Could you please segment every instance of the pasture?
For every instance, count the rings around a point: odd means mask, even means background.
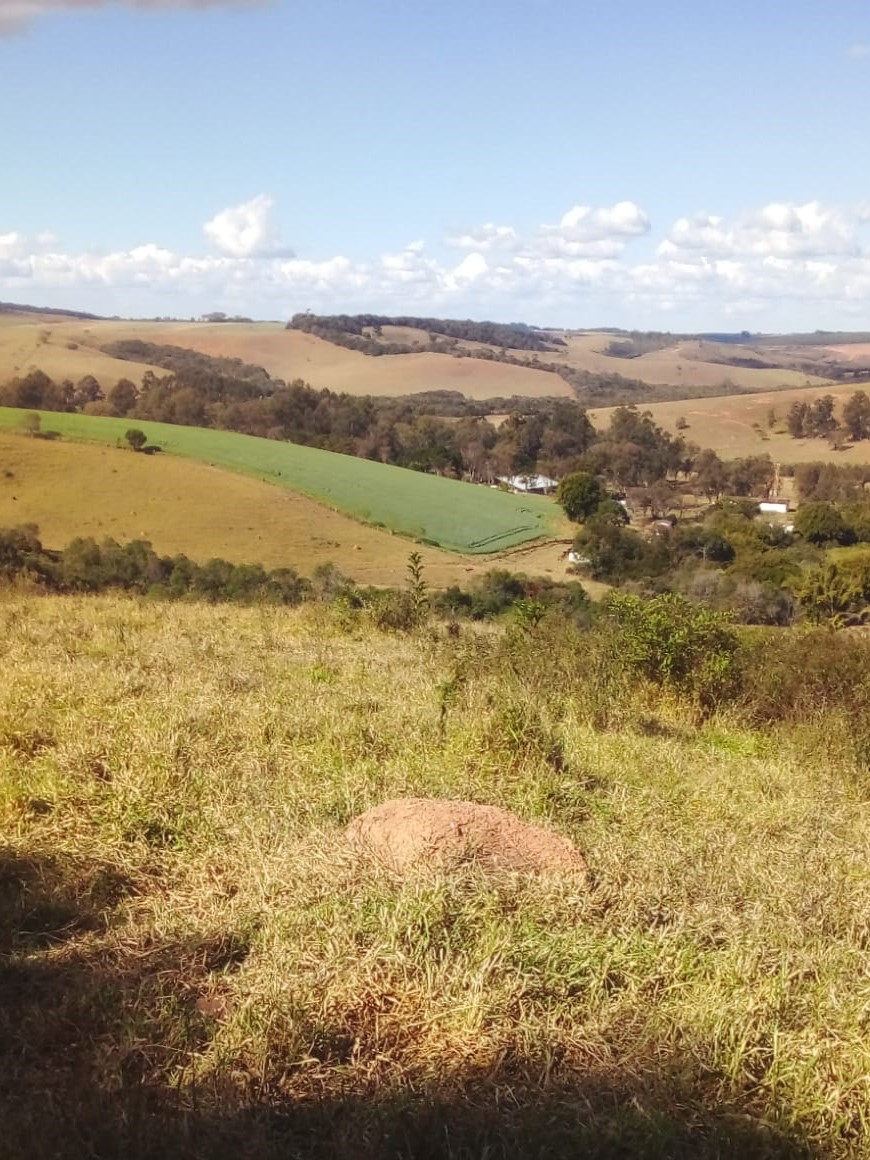
[[[676,341],[671,345],[633,358],[614,357],[604,353],[608,344],[618,337],[608,333],[586,333],[578,335],[570,334],[566,336],[567,347],[556,353],[540,354],[541,361],[562,362],[582,370],[614,374],[656,385],[684,386],[689,393],[693,388],[720,388],[723,395],[736,388],[747,391],[773,391],[782,388],[826,383],[823,369],[818,376],[810,375],[785,367],[776,369],[733,366],[714,361],[723,352],[717,344],[694,340]],[[732,348],[724,353],[736,355],[743,352],[739,348]],[[773,360],[776,352],[770,351],[767,355]]]
[[[43,429],[58,431],[64,438],[113,445],[123,442],[125,432],[133,425],[144,431],[150,441],[165,452],[244,474],[306,496],[365,523],[457,552],[489,554],[544,537],[558,536],[564,523],[561,511],[552,500],[542,497],[519,497],[492,489],[297,445],[228,432],[74,414],[43,413]],[[0,430],[22,430],[25,411],[0,407]],[[145,456],[157,475],[164,457]]]
[[[642,408],[651,412],[657,424],[702,447],[711,447],[723,458],[737,458],[766,453],[776,462],[791,464],[820,461],[842,464],[870,462],[870,440],[844,445],[841,450],[834,450],[825,439],[794,439],[787,432],[785,420],[789,408],[794,401],[811,402],[823,394],[836,398],[838,414],[842,405],[861,385],[851,384],[846,386],[834,385],[769,392],[654,403]],[[614,408],[591,409],[589,415],[596,427],[606,427]],[[676,424],[683,417],[689,425],[685,430],[678,431]],[[771,410],[775,417],[773,428],[768,425]]]
[[[235,358],[263,367],[274,377],[290,381],[300,378],[317,388],[360,395],[399,396],[428,391],[457,391],[471,398],[572,396],[570,387],[556,375],[531,368],[424,352],[374,358],[327,342],[312,335],[286,330],[282,323],[218,324],[173,322],[85,321],[0,326],[0,380],[38,367],[55,378],[71,377],[75,380],[91,372],[106,388],[122,376],[140,381],[147,365],[108,358],[99,348],[109,342],[134,338],[149,342],[186,347],[211,356]]]
[[[870,1130],[867,939],[870,922],[866,773],[847,742],[854,723],[830,716],[792,730],[755,732],[724,713],[701,724],[673,698],[656,698],[642,682],[613,686],[601,653],[588,654],[560,623],[551,636],[479,634],[381,634],[322,605],[293,610],[162,604],[118,598],[45,598],[0,591],[0,646],[8,679],[0,684],[0,1149],[17,1160],[82,1157],[355,1160],[498,1160],[582,1156],[588,1160],[861,1160]],[[410,795],[469,799],[504,807],[573,840],[589,860],[592,883],[487,874],[472,865],[402,876],[353,856],[342,838],[349,819],[377,802]]]
[[[140,380],[148,366],[109,358],[99,347],[125,338],[186,347],[211,356],[235,358],[263,367],[274,377],[290,381],[299,377],[317,388],[380,396],[398,396],[427,391],[452,390],[473,398],[572,396],[571,387],[558,376],[527,366],[420,352],[374,358],[298,331],[287,331],[282,322],[213,323],[151,321],[22,319],[10,314],[0,321],[0,380],[38,367],[56,379],[93,374],[106,389],[122,376]],[[603,333],[568,334],[567,346],[554,353],[538,353],[540,362],[560,362],[590,372],[615,374],[657,385],[685,386],[688,394],[697,389],[766,391],[824,383],[824,358],[849,359],[849,348],[782,348],[783,369],[728,366],[712,360],[726,354],[753,353],[700,341],[686,341],[630,359],[610,357],[603,352],[614,335]],[[410,328],[385,327],[383,339],[419,345],[428,342],[428,333]],[[789,366],[798,356],[819,361],[819,374],[810,376]],[[765,348],[765,358],[776,359],[777,350]],[[460,345],[471,351],[483,344],[469,342]]]

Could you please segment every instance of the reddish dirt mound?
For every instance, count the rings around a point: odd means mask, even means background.
[[[348,826],[347,837],[353,846],[397,870],[420,864],[442,866],[470,862],[496,869],[537,873],[548,872],[571,872],[585,875],[587,869],[584,857],[569,840],[543,828],[525,823],[509,812],[496,807],[461,801],[410,798],[388,801],[359,816]]]

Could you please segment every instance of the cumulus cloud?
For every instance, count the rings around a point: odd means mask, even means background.
[[[720,256],[806,258],[822,256],[857,256],[861,251],[860,228],[868,219],[867,206],[827,207],[815,200],[800,205],[782,202],[771,203],[732,222],[726,222],[722,217],[702,214],[678,219],[659,248],[659,255],[668,258],[685,252]]]
[[[281,242],[277,229],[272,220],[273,199],[267,195],[261,194],[242,204],[224,209],[204,224],[203,229],[206,236],[221,253],[233,257],[244,258],[293,255]]]
[[[200,255],[179,254],[154,242],[111,253],[70,253],[50,234],[28,237],[16,231],[0,232],[0,298],[66,305],[108,313],[187,315],[218,308],[264,317],[282,317],[309,306],[323,312],[433,313],[535,318],[557,324],[657,325],[708,330],[733,318],[752,329],[828,325],[870,309],[870,204],[835,206],[818,203],[772,203],[731,219],[715,214],[690,214],[675,220],[657,247],[632,257],[631,241],[651,229],[647,216],[632,202],[604,209],[573,207],[554,227],[540,227],[525,236],[510,227],[491,227],[504,239],[511,228],[510,246],[470,248],[459,261],[434,255],[420,239],[362,262],[341,255],[297,258],[282,247],[271,217],[272,200],[264,195],[216,214],[204,227],[215,251]]]
[[[250,6],[257,4],[261,0],[0,0],[0,35],[7,35],[22,31],[37,18],[53,12],[73,11],[119,4],[144,10],[180,8],[201,8],[219,5]]]
[[[461,249],[484,251],[496,249],[513,249],[519,241],[519,235],[513,227],[497,225],[493,223],[485,223],[482,227],[467,232],[449,236],[447,240],[448,245]]]
[[[602,259],[615,258],[622,254],[628,242],[649,232],[651,226],[647,214],[634,202],[622,201],[612,206],[597,209],[583,205],[576,205],[563,214],[558,224],[541,226],[535,237],[527,242],[526,253],[538,252],[544,255]]]

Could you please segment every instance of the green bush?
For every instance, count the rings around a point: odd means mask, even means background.
[[[612,593],[605,603],[605,614],[612,627],[617,656],[623,665],[659,686],[665,686],[692,697],[703,710],[709,710],[730,691],[737,671],[736,662],[738,639],[727,614],[694,604],[682,596],[666,593],[647,600],[625,593]]]

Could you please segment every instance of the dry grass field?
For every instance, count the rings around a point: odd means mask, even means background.
[[[453,390],[472,398],[523,396],[571,396],[571,389],[559,376],[525,367],[425,353],[373,358],[297,331],[287,331],[281,323],[226,324],[163,322],[68,321],[60,323],[9,324],[0,327],[0,380],[38,366],[53,377],[77,379],[90,372],[106,387],[121,377],[140,379],[147,366],[108,358],[98,349],[105,344],[127,338],[186,347],[211,356],[236,358],[265,368],[271,375],[289,381],[300,378],[317,388],[383,396],[406,395],[424,391]]]
[[[828,461],[840,464],[870,461],[870,441],[848,444],[838,451],[833,450],[825,439],[793,439],[786,431],[785,418],[790,405],[797,400],[809,402],[827,393],[838,399],[838,409],[859,387],[853,386],[827,386],[761,393],[655,403],[646,407],[663,428],[676,432],[676,422],[682,417],[690,424],[682,433],[686,439],[703,447],[712,447],[722,458],[735,458],[766,453],[776,462],[793,463]],[[613,407],[590,410],[590,416],[597,427],[607,426]],[[773,429],[768,428],[768,416],[772,409],[777,418]]]
[[[867,775],[845,743],[846,731],[816,723],[816,749],[799,730],[751,732],[725,714],[700,726],[673,701],[651,698],[642,683],[616,689],[557,633],[540,641],[520,636],[505,654],[495,633],[382,635],[327,608],[241,609],[102,598],[43,598],[0,592],[0,647],[6,679],[0,685],[0,1143],[3,1160],[157,1160],[167,1155],[185,1160],[546,1160],[861,1160],[868,1155],[870,1091],[868,936],[870,917]],[[470,799],[503,807],[572,839],[588,858],[592,882],[487,875],[473,866],[402,876],[354,857],[342,832],[354,815],[391,797],[416,795]],[[594,728],[595,706],[609,705],[610,727]]]
[[[216,556],[238,563],[260,563],[268,568],[290,566],[307,576],[320,564],[331,562],[360,584],[403,585],[409,552],[419,550],[429,582],[438,587],[461,584],[493,567],[506,567],[535,576],[566,579],[565,544],[545,543],[494,555],[467,557],[423,545],[354,520],[303,496],[239,474],[173,456],[141,456],[126,450],[90,444],[40,440],[0,431],[0,527],[35,522],[47,547],[60,548],[76,536],[111,537],[121,542],[144,537],[162,554],[185,554],[202,563]],[[595,595],[604,589],[595,583],[585,585]],[[571,537],[574,531],[565,520],[564,537]]]
[[[145,364],[133,364],[107,356],[97,348],[105,341],[82,329],[113,324],[62,320],[55,320],[48,316],[22,320],[18,315],[0,315],[0,382],[39,369],[57,381],[69,378],[74,382],[91,373],[105,388],[125,377],[139,381],[146,370],[151,369],[158,373],[166,373]]]
[[[217,324],[182,322],[76,321],[8,315],[0,317],[0,380],[39,367],[55,378],[77,379],[90,372],[105,386],[124,376],[140,379],[147,366],[110,359],[98,349],[107,342],[136,338],[143,341],[187,347],[212,356],[237,358],[264,367],[272,376],[288,380],[301,378],[315,387],[360,394],[391,396],[438,390],[456,390],[471,398],[571,396],[571,388],[558,376],[528,367],[423,352],[374,358],[297,331],[287,331],[280,322]],[[756,392],[824,383],[824,357],[853,358],[852,348],[806,348],[821,363],[818,377],[796,371],[733,367],[706,360],[717,357],[724,349],[714,343],[687,341],[631,359],[615,358],[602,353],[614,335],[600,334],[569,335],[566,349],[537,355],[541,362],[562,362],[583,370],[620,375],[658,385],[683,385],[688,389],[721,387],[724,394],[731,386]],[[429,340],[426,332],[411,328],[385,327],[384,340],[423,345]],[[481,345],[469,342],[461,344],[469,350]],[[783,350],[786,361],[796,353]],[[775,357],[775,351],[766,350],[765,357]]]
[[[630,359],[608,356],[603,351],[616,336],[605,333],[567,336],[567,348],[555,353],[539,355],[541,361],[563,362],[583,370],[616,374],[654,384],[684,386],[688,388],[721,386],[725,394],[730,386],[750,391],[772,391],[784,386],[812,385],[826,381],[823,376],[811,376],[789,369],[774,369],[731,366],[705,360],[720,350],[717,344],[694,341],[679,342],[669,347]]]

